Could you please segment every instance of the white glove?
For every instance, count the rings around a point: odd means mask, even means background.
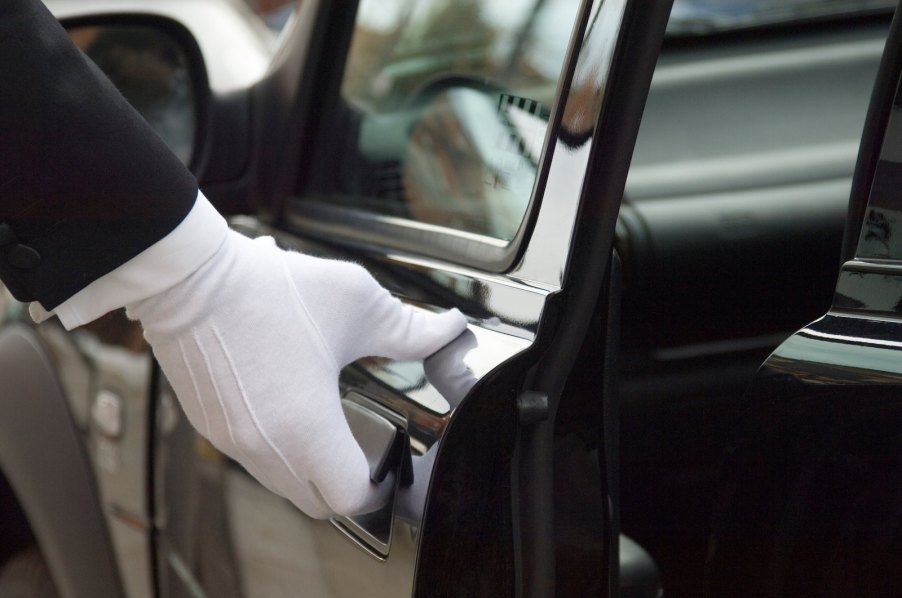
[[[320,259],[278,249],[270,237],[250,240],[230,230],[218,252],[190,277],[162,293],[127,306],[129,317],[141,320],[147,339],[194,427],[220,450],[237,461],[270,490],[291,500],[300,509],[314,518],[363,513],[377,509],[386,503],[391,489],[387,480],[378,486],[370,482],[367,460],[350,432],[337,396],[339,369],[364,355],[416,360],[428,356],[458,336],[467,327],[464,317],[456,310],[436,315],[406,306],[383,289],[362,267],[350,263]]]

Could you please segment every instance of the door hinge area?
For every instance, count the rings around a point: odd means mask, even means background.
[[[524,426],[530,426],[548,419],[549,411],[549,400],[547,394],[533,391],[525,391],[517,397],[517,407],[520,424]]]

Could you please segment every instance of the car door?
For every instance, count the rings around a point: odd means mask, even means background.
[[[852,186],[843,255],[830,312],[787,339],[764,363],[747,395],[735,426],[736,440],[720,486],[707,567],[707,593],[713,596],[887,596],[897,594],[900,580],[899,514],[902,501],[899,453],[902,418],[900,365],[902,252],[899,241],[902,206],[900,171],[902,132],[899,86],[902,69],[902,23],[896,10],[870,106]]]
[[[164,380],[159,384],[153,465],[160,592],[164,595],[481,596],[617,593],[616,404],[613,393],[619,277],[611,240],[632,149],[670,3],[622,0],[483,2],[468,0],[325,2],[306,0],[284,35],[269,74],[252,92],[252,140],[245,169],[236,180],[210,180],[204,190],[220,206],[252,201],[258,214],[234,219],[233,226],[250,235],[271,235],[284,247],[320,256],[358,261],[399,298],[423,310],[461,309],[470,323],[465,334],[422,363],[369,357],[343,369],[339,383],[347,417],[371,460],[374,479],[394,470],[394,497],[382,511],[361,517],[314,521],[265,489],[189,429]],[[208,139],[230,140],[226,131],[212,128]],[[591,375],[568,383],[574,366]]]

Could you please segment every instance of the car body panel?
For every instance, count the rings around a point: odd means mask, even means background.
[[[740,595],[890,595],[898,586],[898,514],[901,502],[898,486],[898,433],[902,419],[899,400],[900,370],[899,274],[897,232],[900,126],[897,89],[902,63],[902,24],[898,18],[893,23],[866,126],[856,177],[869,183],[854,185],[846,237],[859,238],[853,258],[842,264],[830,312],[784,341],[763,364],[744,400],[741,415],[734,424],[737,438],[720,487],[707,588],[713,596],[728,592]]]
[[[650,552],[661,569],[667,592],[694,597],[701,592],[713,508],[725,453],[733,441],[733,424],[749,382],[768,355],[795,331],[824,314],[832,305],[857,147],[889,22],[882,18],[666,41],[652,84],[618,224],[617,241],[625,278],[620,393],[622,403],[621,458],[624,532]],[[780,166],[762,168],[761,156],[779,156]]]

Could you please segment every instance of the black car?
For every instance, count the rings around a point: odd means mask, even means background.
[[[366,358],[343,370],[340,385],[346,416],[379,475],[395,470],[394,500],[379,513],[314,521],[269,491],[193,431],[144,343],[139,327],[118,311],[68,334],[55,321],[32,325],[19,304],[0,294],[0,595],[89,597],[440,596],[826,596],[893,595],[898,586],[901,409],[897,390],[902,288],[897,289],[899,194],[895,94],[902,68],[902,23],[891,24],[894,1],[677,0],[671,16],[669,1],[304,0],[276,34],[243,5],[220,0],[50,2],[69,31],[195,172],[206,195],[247,235],[271,235],[285,248],[361,262],[390,291],[424,311],[458,307],[469,319],[468,332],[422,363]]]

